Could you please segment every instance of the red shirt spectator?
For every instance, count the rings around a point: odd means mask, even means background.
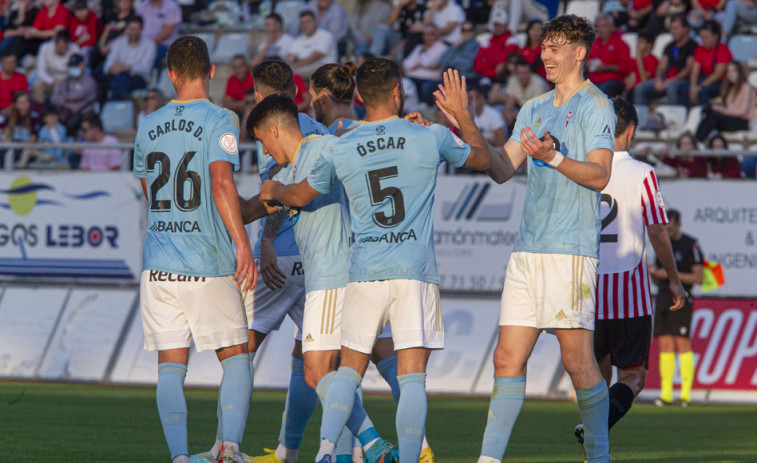
[[[294,74],[293,78],[296,88],[296,95],[294,100],[298,107],[300,112],[307,113],[309,109],[309,100],[306,105],[304,105],[306,94],[309,98],[308,88],[303,78],[298,74]]]
[[[2,69],[0,73],[0,110],[4,110],[12,104],[14,94],[19,91],[24,91],[28,92],[29,88],[28,82],[24,74],[16,71],[17,60],[15,54],[8,54],[2,58]]]
[[[254,80],[252,75],[249,71],[244,81],[240,81],[237,77],[233,75],[228,78],[225,95],[237,101],[244,101],[244,96],[246,91],[254,87]]]
[[[612,80],[623,81],[626,75],[631,71],[630,66],[631,60],[629,47],[617,34],[612,33],[604,43],[601,37],[597,37],[595,40],[588,57],[589,71],[588,75],[590,80],[596,84],[598,84]],[[607,66],[617,66],[617,71],[603,69]]]
[[[651,52],[654,41],[654,37],[650,34],[640,34],[637,41],[636,58],[632,66],[632,83],[629,88],[635,88],[640,82],[654,78],[659,62],[658,58]],[[645,75],[642,75],[642,69]]]
[[[654,77],[656,69],[659,63],[659,60],[652,53],[648,53],[642,60],[642,64],[645,71],[649,77],[647,79],[643,79],[640,73],[638,65],[633,66],[632,73],[634,76],[634,82],[633,87],[634,87],[644,80],[647,80]]]
[[[714,71],[716,64],[726,64],[733,60],[733,56],[728,47],[722,43],[718,43],[717,45],[709,49],[708,49],[701,45],[697,47],[694,53],[694,61],[700,65],[701,77],[705,77],[711,75]]]
[[[511,35],[506,25],[497,22],[493,24],[493,33],[488,46],[479,48],[474,60],[473,68],[475,72],[485,77],[494,78],[503,70],[508,55],[513,51],[518,51],[518,46],[514,44],[506,44]]]
[[[43,32],[56,30],[55,29],[59,26],[64,29],[68,29],[71,19],[71,13],[64,5],[57,0],[46,0],[44,9],[43,7],[36,16],[32,27],[37,30]],[[49,37],[41,37],[44,38],[48,38],[53,36],[54,34],[49,34]]]
[[[98,43],[99,37],[103,29],[102,21],[91,11],[88,8],[86,1],[77,2],[74,8],[74,14],[71,18],[70,24],[68,29],[71,35],[71,41],[81,48],[92,47]]]
[[[223,104],[224,107],[241,114],[244,110],[245,104],[245,92],[254,87],[254,80],[249,67],[246,61],[245,56],[240,54],[233,57],[231,65],[233,74],[228,77]]]

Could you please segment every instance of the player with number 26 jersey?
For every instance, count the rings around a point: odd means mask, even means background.
[[[214,277],[234,274],[236,263],[232,240],[216,208],[211,189],[210,164],[216,161],[225,161],[232,164],[235,171],[240,168],[237,141],[239,134],[238,116],[232,112],[214,105],[207,100],[202,99],[185,102],[171,102],[161,109],[145,117],[140,125],[135,142],[134,175],[147,180],[149,209],[143,259],[143,270],[155,270],[202,277]]]

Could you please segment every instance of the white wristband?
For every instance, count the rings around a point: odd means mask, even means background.
[[[555,151],[555,155],[552,160],[551,160],[547,163],[554,168],[556,168],[560,165],[564,158],[564,157],[559,151]]]

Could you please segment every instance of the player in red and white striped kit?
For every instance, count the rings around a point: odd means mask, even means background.
[[[670,240],[665,225],[668,221],[658,181],[653,168],[648,164],[634,160],[628,152],[638,121],[636,111],[632,104],[621,98],[614,98],[613,102],[617,118],[611,179],[601,194],[601,216],[600,255],[597,273],[596,320],[594,338],[594,352],[601,371],[609,387],[613,364],[618,370],[618,382],[609,389],[610,398],[609,425],[610,429],[629,410],[634,399],[643,388],[647,369],[652,327],[653,307],[646,258],[646,233],[661,263],[671,277],[671,288],[674,295],[674,304],[668,309],[679,310],[684,302],[685,294],[678,277]],[[575,429],[579,441],[583,441],[583,428],[581,424]]]

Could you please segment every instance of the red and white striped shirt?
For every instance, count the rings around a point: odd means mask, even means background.
[[[646,225],[668,223],[659,185],[653,168],[647,164],[635,160],[626,152],[614,152],[611,179],[601,195],[602,230],[600,237],[600,255],[597,273],[597,298],[596,319],[624,319],[654,314],[646,262]]]

